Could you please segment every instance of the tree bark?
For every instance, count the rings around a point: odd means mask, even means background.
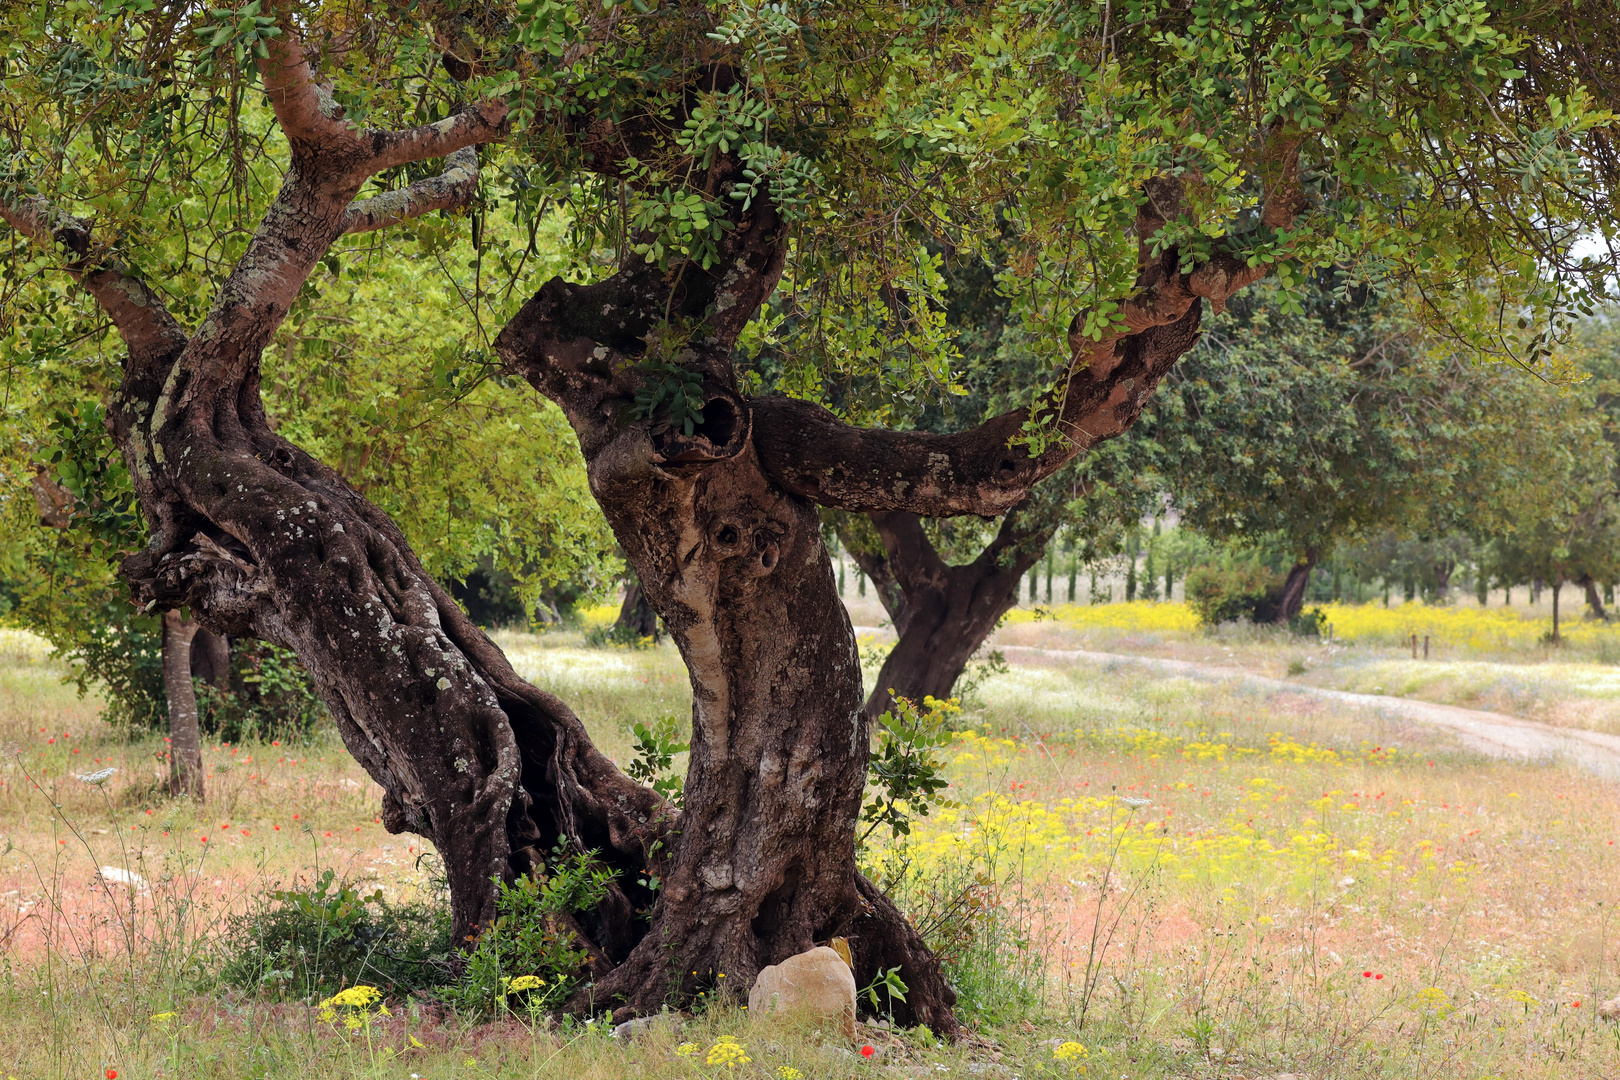
[[[170,734],[170,795],[188,795],[200,803],[204,800],[204,776],[198,713],[191,671],[192,644],[198,629],[196,622],[183,618],[179,611],[169,610],[162,614],[162,667]]]
[[[648,600],[638,578],[633,578],[627,583],[620,611],[615,623],[615,628],[627,634],[632,634],[638,638],[651,638],[656,642],[659,635],[658,617]]]
[[[875,581],[889,581],[890,590],[878,589],[900,635],[879,673],[864,707],[869,720],[889,709],[895,696],[921,703],[926,696],[948,699],[970,660],[995,629],[1003,615],[1017,604],[1020,581],[1038,562],[1056,529],[1056,521],[1032,521],[1027,507],[1021,506],[1005,516],[996,537],[971,564],[947,565],[930,542],[919,516],[900,511],[868,515],[881,545],[880,550],[863,549],[858,539],[844,542]]]
[[[1303,559],[1290,568],[1279,596],[1274,621],[1277,625],[1289,625],[1301,612],[1310,574],[1320,557],[1314,548],[1307,551]]]
[[[199,625],[192,640],[190,648],[192,678],[218,688],[225,688],[229,679],[230,657],[230,641],[225,635],[215,634]]]
[[[1597,619],[1607,622],[1609,617],[1604,605],[1597,583],[1590,575],[1583,575],[1577,582],[1583,587],[1590,614]]]

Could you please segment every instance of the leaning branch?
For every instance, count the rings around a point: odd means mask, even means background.
[[[404,188],[352,203],[346,212],[344,234],[364,233],[388,227],[436,210],[461,208],[471,203],[476,196],[478,180],[478,157],[475,149],[468,147],[457,151],[448,158],[445,171],[437,176],[418,181]]]
[[[1062,436],[1034,455],[1022,439],[1030,413],[1023,409],[1006,412],[968,431],[946,435],[852,427],[813,403],[780,397],[751,400],[756,419],[754,441],[766,471],[785,488],[826,507],[869,513],[904,511],[927,517],[1004,514],[1020,502],[1032,486],[1099,442],[1123,433],[1134,423],[1161,378],[1200,338],[1203,301],[1220,310],[1233,294],[1267,274],[1267,264],[1251,267],[1239,253],[1223,249],[1189,273],[1182,273],[1174,247],[1153,254],[1151,238],[1186,211],[1180,180],[1165,177],[1146,184],[1135,227],[1140,247],[1135,289],[1119,311],[1117,326],[1095,340],[1080,333],[1085,319],[1077,315],[1070,329],[1070,358],[1039,411],[1039,419],[1054,426]],[[1306,204],[1299,180],[1300,139],[1274,132],[1261,169],[1266,185],[1262,208],[1263,227],[1279,232],[1289,228]]]

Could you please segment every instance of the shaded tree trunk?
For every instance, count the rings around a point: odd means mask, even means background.
[[[656,642],[659,636],[658,617],[648,600],[638,578],[632,578],[627,584],[620,611],[615,624],[616,629],[639,638],[651,638]]]
[[[1563,582],[1562,578],[1555,578],[1552,583],[1552,622],[1551,643],[1556,644],[1561,644],[1560,621],[1560,595]]]
[[[1584,575],[1576,582],[1583,587],[1586,600],[1590,614],[1597,619],[1607,622],[1609,618],[1596,581],[1589,575]]]
[[[230,658],[230,641],[225,635],[215,634],[199,625],[192,640],[190,649],[192,677],[217,688],[225,688],[229,680]]]
[[[1320,557],[1316,549],[1309,549],[1302,560],[1291,567],[1285,579],[1278,600],[1274,622],[1279,625],[1287,625],[1301,613],[1310,575]]]
[[[193,639],[199,628],[194,621],[182,618],[180,611],[170,610],[163,613],[161,647],[163,676],[170,732],[170,794],[176,796],[187,795],[200,802],[204,799],[204,777],[198,711],[191,671]]]
[[[866,700],[865,713],[872,720],[889,708],[894,695],[920,703],[926,696],[948,699],[971,658],[994,631],[1002,616],[1017,604],[1020,579],[1037,564],[1056,529],[1055,523],[1031,523],[1026,512],[1016,509],[1004,517],[997,536],[971,564],[949,565],[938,555],[917,515],[897,511],[868,515],[880,544],[875,550],[854,537],[842,541],[873,580],[889,582],[889,590],[879,589],[900,637],[886,659]]]

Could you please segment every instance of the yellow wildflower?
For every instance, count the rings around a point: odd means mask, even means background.
[[[714,1045],[709,1050],[705,1061],[709,1066],[724,1065],[728,1068],[734,1068],[740,1064],[747,1064],[752,1061],[746,1054],[746,1048],[731,1035],[724,1035],[719,1037]]]
[[[507,979],[506,989],[508,993],[513,993],[540,988],[543,984],[543,980],[534,975],[525,975]]]
[[[686,1057],[694,1055],[699,1052],[699,1048],[696,1043],[688,1042],[680,1044],[675,1050],[676,1056]]]
[[[800,1080],[803,1076],[802,1071],[792,1066],[786,1065],[778,1066],[777,1073],[779,1080]]]
[[[1064,1042],[1053,1049],[1053,1056],[1055,1060],[1067,1064],[1074,1073],[1084,1073],[1089,1070],[1083,1059],[1089,1057],[1089,1050],[1082,1044],[1073,1040]]]

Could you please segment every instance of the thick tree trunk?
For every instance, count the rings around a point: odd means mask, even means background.
[[[1055,530],[1055,523],[1031,524],[1024,506],[1006,515],[996,538],[971,564],[947,565],[934,549],[917,514],[890,512],[869,515],[882,549],[857,555],[864,569],[870,565],[875,581],[881,573],[899,599],[889,611],[904,611],[904,619],[895,618],[899,638],[880,671],[866,701],[865,712],[871,720],[889,708],[895,696],[921,703],[925,697],[948,698],[972,657],[994,631],[1002,616],[1017,604],[1020,579],[1036,565]]]
[[[1274,620],[1277,625],[1287,625],[1301,613],[1310,574],[1319,559],[1318,553],[1313,549],[1307,551],[1303,559],[1290,568],[1279,596]]]
[[[659,635],[658,617],[648,600],[638,578],[632,578],[627,584],[620,611],[615,623],[615,628],[625,634],[641,638],[651,638],[656,641]]]
[[[194,636],[198,631],[197,623],[189,619],[183,619],[178,611],[170,610],[162,614],[162,666],[170,733],[170,793],[175,796],[188,795],[200,803],[204,798],[204,777],[198,711],[191,671],[191,655]]]
[[[883,968],[898,967],[910,990],[898,1018],[954,1033],[953,996],[936,961],[908,921],[855,871],[854,832],[864,787],[869,741],[854,632],[840,599],[815,504],[781,489],[762,469],[752,441],[751,408],[717,378],[705,382],[704,420],[691,437],[655,425],[618,423],[614,398],[630,399],[642,376],[623,360],[589,380],[600,345],[571,336],[569,321],[599,311],[664,306],[665,286],[627,274],[593,287],[550,283],[505,330],[496,344],[502,356],[562,405],[580,438],[591,486],[650,600],[686,661],[693,689],[693,735],[680,829],[668,838],[668,868],[643,938],[589,993],[626,1014],[656,1011],[669,997],[684,998],[721,984],[746,990],[759,970],[838,935],[851,939],[858,980],[867,981]]]

